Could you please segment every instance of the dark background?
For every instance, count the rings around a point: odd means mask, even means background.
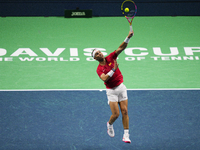
[[[79,6],[79,9],[92,9],[93,13],[93,16],[122,16],[121,12],[120,7],[123,0],[0,0],[0,16],[64,16],[64,9],[75,9]],[[137,16],[200,16],[200,0],[135,0],[138,10]]]

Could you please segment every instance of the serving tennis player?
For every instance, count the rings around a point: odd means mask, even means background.
[[[120,114],[118,104],[120,108],[122,115],[122,119],[124,130],[123,139],[121,140],[127,143],[131,143],[131,141],[129,138],[129,126],[128,105],[127,87],[123,84],[123,76],[121,72],[118,67],[117,58],[120,53],[126,48],[130,40],[130,39],[133,35],[133,31],[130,31],[128,35],[122,43],[118,48],[118,49],[108,55],[108,56],[104,57],[103,53],[99,50],[98,49],[94,49],[91,54],[93,58],[99,62],[99,64],[96,71],[101,80],[103,80],[106,87],[106,92],[108,100],[112,114],[110,117],[109,121],[107,123],[107,132],[110,137],[114,137],[115,135],[114,131],[113,124]]]

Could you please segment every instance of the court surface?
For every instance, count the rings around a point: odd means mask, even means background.
[[[133,26],[135,34],[125,51],[118,58],[119,67],[124,77],[124,83],[128,89],[129,102],[130,134],[131,144],[126,144],[122,142],[123,129],[121,115],[114,125],[116,136],[111,139],[107,134],[106,123],[110,116],[110,110],[108,104],[104,85],[97,75],[96,70],[98,63],[91,58],[90,54],[91,48],[100,48],[108,54],[118,48],[128,34],[129,28],[128,23],[124,17],[96,17],[88,19],[68,19],[60,17],[8,17],[0,18],[0,104],[0,149],[4,150],[23,149],[45,149],[96,150],[146,150],[153,149],[174,150],[181,149],[192,150],[200,148],[200,102],[199,98],[200,94],[199,66],[200,62],[200,32],[199,27],[200,17],[134,17]]]
[[[142,150],[157,149],[174,150],[181,149],[191,150],[198,149],[200,145],[200,132],[199,128],[200,124],[200,102],[199,98],[200,92],[197,90],[190,91],[180,90],[154,90],[134,91],[128,91],[129,99],[130,135],[131,144],[122,143],[123,130],[121,114],[118,119],[114,124],[116,137],[110,138],[107,134],[107,130],[106,123],[110,116],[110,110],[107,104],[106,95],[105,91],[28,91],[24,92],[20,91],[9,91],[0,92],[0,108],[1,112],[0,117],[1,136],[0,141],[0,149],[6,150],[19,149],[51,149],[55,150],[60,149],[79,150],[125,150]]]
[[[6,17],[0,19],[0,49],[0,71],[1,69],[0,79],[1,89],[105,89],[102,81],[97,79],[96,68],[98,63],[91,58],[91,48],[101,48],[108,54],[118,48],[128,34],[129,30],[129,25],[127,20],[123,17],[97,17],[89,19],[68,19],[60,17]],[[190,17],[135,17],[133,23],[133,27],[135,34],[131,40],[126,50],[119,57],[118,61],[120,69],[124,76],[124,82],[128,89],[185,88],[200,88],[199,74],[200,70],[200,44],[200,32],[199,27],[200,21],[200,17]]]

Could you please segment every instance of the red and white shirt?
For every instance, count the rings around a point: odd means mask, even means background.
[[[99,77],[103,74],[101,73],[107,74],[113,67],[114,69],[114,60],[118,59],[117,58],[117,53],[116,55],[115,51],[109,54],[109,55],[105,57],[106,61],[106,65],[103,66],[99,64],[96,71]],[[118,67],[117,69],[111,78],[106,82],[103,83],[105,84],[107,89],[110,89],[115,87],[121,84],[122,82],[123,84],[123,76],[120,70],[119,69]]]

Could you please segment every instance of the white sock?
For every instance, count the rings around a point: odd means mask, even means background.
[[[124,129],[124,134],[129,134],[129,129]]]

